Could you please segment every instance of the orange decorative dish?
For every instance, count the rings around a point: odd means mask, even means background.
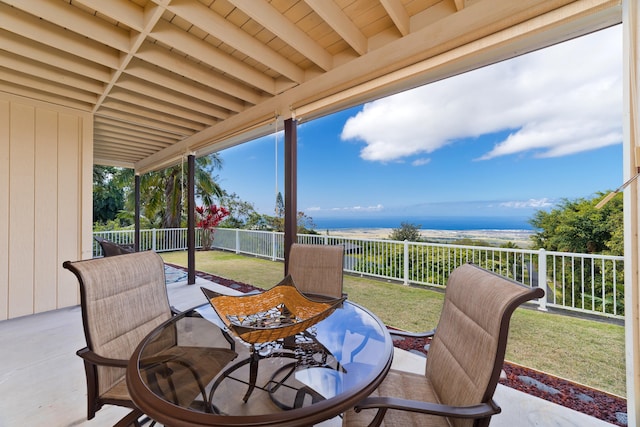
[[[226,326],[233,331],[244,341],[250,343],[257,343],[270,342],[302,332],[313,325],[329,316],[346,298],[330,299],[321,301],[309,298],[302,294],[295,285],[291,276],[287,276],[278,284],[269,290],[258,294],[239,296],[232,296],[222,295],[202,287],[202,289],[214,309]]]

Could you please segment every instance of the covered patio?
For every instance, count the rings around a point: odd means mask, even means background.
[[[639,38],[637,1],[628,0],[442,0],[422,1],[394,0],[200,0],[0,0],[0,248],[0,317],[3,329],[44,316],[78,312],[79,292],[75,277],[62,269],[62,261],[92,257],[92,169],[94,164],[134,168],[136,176],[228,148],[285,129],[285,248],[295,241],[297,204],[296,124],[445,78],[622,23],[624,36],[624,180],[632,177],[638,169],[636,128],[638,105],[636,88],[640,79],[636,68]],[[627,387],[629,425],[638,424],[640,404],[639,242],[636,231],[640,214],[637,183],[633,182],[625,193],[625,263],[627,347]],[[82,374],[74,343],[69,349],[69,365]],[[34,333],[33,342],[42,341],[42,336]]]
[[[91,422],[86,420],[85,381],[81,359],[74,352],[85,345],[79,306],[56,310],[0,322],[0,337],[6,349],[2,359],[6,362],[0,367],[0,391],[4,397],[0,403],[0,425],[104,426],[114,424],[129,411],[125,408],[106,405]],[[508,387],[499,384],[495,396],[504,411],[492,417],[491,427],[534,426],[552,425],[559,427],[605,427],[611,424]],[[203,286],[221,293],[232,295],[240,293],[227,287],[199,278],[196,286],[189,286],[183,274],[181,280],[173,281],[167,276],[170,303],[181,311],[202,303],[204,299],[199,288]],[[394,368],[417,372],[424,372],[424,358],[397,348],[394,355]],[[339,419],[326,421],[323,426],[342,426]]]

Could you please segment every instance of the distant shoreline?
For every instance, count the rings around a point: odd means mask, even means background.
[[[431,242],[442,243],[449,243],[461,239],[482,240],[493,246],[498,246],[504,243],[511,242],[523,248],[529,247],[531,243],[530,237],[534,232],[531,230],[509,230],[489,229],[467,230],[449,230],[421,229],[420,232],[422,238]],[[390,234],[393,232],[394,228],[340,228],[330,229],[320,232],[320,234],[341,237],[359,239],[388,239]]]

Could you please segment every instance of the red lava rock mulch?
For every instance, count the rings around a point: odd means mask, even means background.
[[[627,426],[626,415],[626,399],[563,379],[505,361],[503,368],[506,374],[506,378],[501,379],[500,383],[506,386],[563,406],[619,426]],[[256,290],[263,291],[257,287],[210,274],[196,271],[196,276],[245,293]],[[425,347],[431,339],[403,337],[404,339],[394,340],[394,346],[404,350],[427,354]],[[179,269],[187,270],[182,266],[167,264]]]

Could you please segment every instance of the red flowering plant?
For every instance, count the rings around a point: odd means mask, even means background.
[[[222,220],[230,214],[229,210],[223,207],[213,204],[209,206],[202,206],[196,207],[196,212],[198,221],[196,225],[198,227],[202,230],[202,246],[204,250],[209,250],[213,242],[215,227],[217,227]]]

